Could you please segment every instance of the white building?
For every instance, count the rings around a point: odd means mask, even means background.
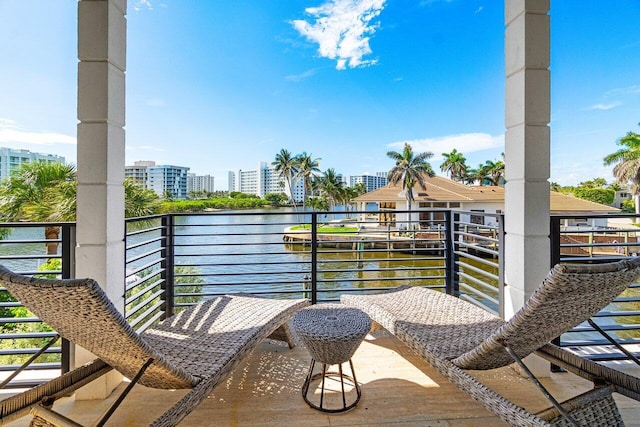
[[[125,166],[125,177],[134,179],[138,183],[144,186],[144,188],[152,190],[160,197],[164,197],[168,193],[175,199],[186,199],[188,194],[187,187],[187,175],[190,168],[170,165],[156,165],[154,161],[136,161],[133,166]]]
[[[50,163],[65,163],[65,158],[57,155],[31,152],[31,151],[23,149],[18,150],[4,147],[0,149],[0,180],[4,180],[10,177],[14,171],[20,169],[22,165],[39,161]]]
[[[194,173],[188,173],[187,178],[187,192],[214,192],[214,177],[210,175],[203,175],[199,176]]]
[[[378,172],[374,175],[365,174],[361,175],[353,175],[349,177],[349,186],[352,187],[359,183],[364,184],[367,192],[371,192],[387,185],[387,174],[384,172]]]
[[[284,193],[297,202],[302,202],[304,198],[304,185],[302,181],[293,181],[293,196],[291,193],[287,183],[272,166],[266,162],[260,162],[257,169],[253,170],[239,170],[236,172],[229,172],[229,190],[241,192],[247,194],[253,194],[262,197],[269,193]]]
[[[235,172],[231,171],[229,171],[228,174],[228,191],[230,192],[235,191],[235,185],[236,181]]]

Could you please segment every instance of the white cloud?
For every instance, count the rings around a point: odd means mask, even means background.
[[[299,74],[285,76],[285,80],[295,82],[299,82],[308,78],[316,74],[317,70],[318,69],[311,69],[306,71]]]
[[[311,24],[303,20],[295,20],[291,23],[298,32],[319,45],[318,52],[320,56],[337,60],[336,69],[340,70],[372,65],[376,63],[376,59],[363,60],[363,57],[372,53],[369,43],[370,36],[378,29],[379,25],[370,21],[380,15],[385,5],[385,0],[332,0],[318,7],[306,8],[305,12],[315,18],[315,22]]]
[[[640,85],[633,85],[635,86],[631,86],[623,88],[616,88],[608,91],[603,95],[606,96],[616,96],[632,94],[640,94]]]
[[[76,144],[76,137],[68,135],[52,132],[39,132],[26,130],[20,127],[15,121],[4,118],[0,118],[0,144],[10,145],[23,144],[48,145],[61,144]]]
[[[483,6],[479,6],[475,11],[474,14],[477,14],[483,11],[484,7]]]
[[[136,12],[142,10],[142,9],[153,10],[153,6],[150,0],[135,0],[133,4],[133,8]]]
[[[402,147],[405,143],[409,143],[412,147],[414,151],[419,152],[429,151],[433,153],[437,156],[443,153],[452,151],[454,148],[465,155],[472,152],[504,147],[504,135],[492,136],[485,133],[468,133],[464,134],[450,135],[442,137],[400,141],[389,144],[390,147]]]
[[[612,109],[621,105],[621,102],[616,101],[608,104],[596,104],[589,107],[585,108],[585,110],[608,110]]]

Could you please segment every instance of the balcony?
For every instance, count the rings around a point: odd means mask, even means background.
[[[309,362],[309,357],[302,345],[288,351],[285,346],[265,342],[222,384],[179,425],[186,426],[218,425],[225,426],[348,426],[396,425],[401,426],[506,426],[506,424],[457,388],[385,331],[377,331],[367,337],[355,355],[353,361],[362,390],[362,399],[355,409],[344,414],[328,415],[309,408],[302,399],[300,390]],[[146,425],[184,393],[157,390],[136,386],[107,425]],[[528,409],[534,410],[546,408],[548,404],[534,385],[509,367],[494,371],[480,373],[479,377],[488,385]],[[58,410],[84,425],[94,422],[114,400],[114,396],[102,401],[76,401],[66,398],[55,405]],[[569,373],[553,373],[550,378],[542,378],[543,383],[556,396],[562,398],[587,390],[591,385]],[[637,402],[614,394],[626,425],[631,426],[640,424],[640,409]],[[9,426],[27,426],[30,418],[25,417]],[[125,387],[123,383],[115,394]]]
[[[343,292],[374,293],[407,283],[434,288],[463,298],[499,315],[503,310],[503,217],[496,215],[464,212],[430,211],[421,216],[420,225],[404,223],[386,215],[384,224],[379,222],[381,212],[351,212],[348,220],[344,212],[303,213],[275,211],[172,215],[136,219],[127,221],[126,248],[125,314],[134,328],[142,330],[171,313],[204,298],[240,291],[280,298],[308,297],[315,303],[337,301]],[[266,341],[205,402],[185,420],[184,425],[201,425],[215,419],[231,425],[272,424],[357,425],[439,422],[455,425],[498,425],[502,422],[464,394],[384,330],[370,333],[353,359],[363,391],[362,401],[354,411],[340,416],[328,416],[309,409],[301,398],[300,389],[310,358],[302,345],[291,350]],[[1,242],[2,263],[20,272],[68,277],[73,270],[74,224],[61,224],[61,237],[54,241],[43,239],[43,224],[4,224],[13,228],[13,234]],[[616,259],[639,252],[635,226],[568,227],[571,217],[551,218],[552,262],[594,262]],[[640,353],[640,285],[635,285],[594,319],[615,336],[630,352]],[[113,423],[144,424],[177,399],[180,392],[165,392],[137,386],[116,414]],[[560,342],[585,356],[638,375],[640,371],[585,324],[561,337]],[[549,406],[533,383],[509,368],[479,374],[488,385],[532,411]],[[13,387],[25,386],[60,372],[51,368],[68,369],[69,347],[64,344],[47,350],[49,358],[18,378]],[[554,372],[542,381],[560,398],[576,394],[590,386],[585,381],[565,372]],[[102,401],[67,401],[56,406],[68,409],[71,417],[87,423],[97,418],[113,398]],[[616,395],[627,424],[640,423],[640,412],[636,402]],[[38,351],[30,346],[7,350],[5,344],[0,355],[25,357]],[[3,334],[2,341],[50,337],[51,331],[27,336]],[[57,255],[45,255],[45,243],[58,243]],[[614,216],[587,218],[605,223]],[[16,367],[6,362],[2,369],[7,374]],[[4,308],[18,307],[18,303],[5,301]],[[37,324],[38,319],[22,318],[26,324]],[[4,324],[16,324],[16,318],[4,318]],[[49,259],[60,259],[60,264],[43,264]]]

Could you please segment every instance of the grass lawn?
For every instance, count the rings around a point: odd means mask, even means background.
[[[322,225],[318,227],[317,233],[322,233],[335,234],[352,233],[357,233],[360,229],[357,227],[340,227],[332,226]],[[305,224],[303,225],[299,225],[291,227],[291,231],[306,230],[311,230],[311,224]]]

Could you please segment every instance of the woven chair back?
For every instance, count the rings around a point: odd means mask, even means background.
[[[0,265],[0,284],[25,306],[64,338],[88,350],[128,378],[133,378],[147,360],[153,357],[154,361],[141,379],[140,384],[163,384],[164,388],[191,388],[200,380],[169,363],[141,339],[95,281],[91,279],[39,279],[16,274]]]
[[[586,321],[609,304],[640,276],[640,256],[629,259],[605,264],[558,264],[549,273],[543,282],[520,310],[505,324],[499,328],[480,345],[454,359],[453,363],[464,369],[490,369],[506,365],[514,361],[504,349],[503,343],[509,344],[520,357],[524,357],[571,329]]]

